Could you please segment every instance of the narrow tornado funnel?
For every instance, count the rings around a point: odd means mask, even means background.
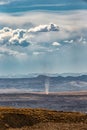
[[[46,78],[45,81],[45,93],[48,94],[49,94],[49,78]]]

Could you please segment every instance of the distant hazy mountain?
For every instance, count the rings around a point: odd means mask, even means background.
[[[52,74],[48,73],[32,73],[28,74],[19,74],[15,75],[17,74],[13,74],[9,75],[11,74],[7,75],[0,75],[0,78],[30,78],[39,77],[37,76],[42,75],[50,77],[59,77],[57,76],[68,77],[69,76],[76,77],[84,75],[87,75],[87,73],[64,73],[60,74],[56,73]]]
[[[42,80],[47,78],[52,79],[58,81],[68,81],[66,82],[71,81],[87,81],[87,75],[75,76],[76,77],[72,76],[62,77],[64,76],[51,77],[53,76],[49,77],[51,76],[40,75],[36,77],[35,78],[39,80],[40,79],[41,80],[42,78]]]
[[[48,84],[50,87],[50,92],[53,88],[54,91],[82,91],[87,90],[87,75],[75,76],[70,76],[64,77],[62,76],[52,77],[41,75],[37,76],[39,77],[33,78],[39,82],[41,81],[42,82],[46,82],[47,79],[49,82],[49,84]]]
[[[20,75],[15,76],[17,75],[10,76],[4,77],[6,76],[1,77],[0,82],[0,87],[3,88],[3,87],[6,88],[6,92],[7,90],[7,88],[12,88],[13,91],[14,88],[23,90],[24,91],[29,89],[29,93],[32,89],[32,91],[45,91],[46,86],[47,88],[50,92],[52,92],[69,91],[83,91],[87,90],[87,75],[83,74],[85,75],[77,74],[73,74],[73,76],[70,75],[72,74],[68,74],[66,75],[68,76],[64,76],[67,74],[51,74],[52,75],[48,74],[39,74],[35,73],[37,74]],[[8,78],[6,79],[3,78]],[[1,90],[2,92],[2,89]]]

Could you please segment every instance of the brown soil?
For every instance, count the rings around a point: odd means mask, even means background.
[[[75,112],[60,112],[48,110],[40,109],[23,109],[7,108],[0,108],[0,130],[87,130],[87,114]]]

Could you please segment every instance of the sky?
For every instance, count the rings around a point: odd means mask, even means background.
[[[0,0],[0,75],[20,74],[37,73],[67,73],[71,72],[76,73],[87,72],[87,0],[52,0]]]

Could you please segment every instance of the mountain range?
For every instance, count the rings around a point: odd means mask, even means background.
[[[63,77],[67,77],[71,76],[72,77],[76,77],[84,75],[87,75],[87,73],[62,73],[60,74],[56,73],[50,74],[52,73],[31,73],[27,74],[14,74],[4,75],[0,75],[0,78],[32,78],[37,77],[41,75],[51,77],[56,77],[60,76]]]

